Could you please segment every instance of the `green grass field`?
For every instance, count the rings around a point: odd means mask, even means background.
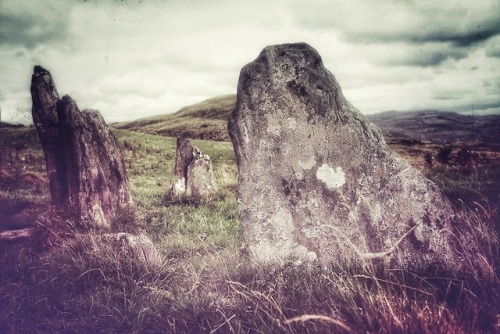
[[[280,268],[253,266],[240,255],[241,229],[236,210],[236,167],[231,142],[192,141],[212,159],[219,190],[213,197],[198,201],[173,201],[165,196],[171,179],[175,154],[175,139],[123,130],[113,130],[122,148],[132,188],[135,208],[121,211],[113,223],[113,231],[143,231],[152,239],[163,257],[164,265],[159,269],[139,262],[109,247],[97,254],[88,241],[101,232],[79,230],[71,220],[63,216],[50,228],[60,225],[68,237],[55,240],[49,253],[46,247],[20,243],[0,243],[0,333],[492,333],[500,331],[500,290],[497,277],[493,281],[475,277],[461,277],[445,272],[414,273],[374,266],[363,268],[292,266]],[[48,187],[44,172],[44,159],[38,142],[29,128],[3,130],[0,139],[0,231],[33,226],[57,217],[49,206]],[[398,147],[408,153],[406,157],[433,178],[458,203],[463,203],[462,210],[494,268],[499,269],[498,235],[494,223],[496,208],[486,193],[498,185],[498,166],[495,159],[475,164],[475,170],[435,162],[427,167],[422,163],[425,151],[437,154],[438,146],[408,147]]]

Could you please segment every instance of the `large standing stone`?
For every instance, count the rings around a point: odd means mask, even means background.
[[[179,197],[188,197],[199,198],[208,196],[216,192],[216,185],[213,173],[212,163],[209,156],[202,154],[200,150],[191,144],[190,140],[185,137],[177,137],[176,158],[174,169],[174,177],[169,192],[170,196]]]
[[[128,179],[122,154],[115,138],[108,128],[103,118],[97,111],[89,110],[80,111],[74,101],[67,95],[60,100],[49,72],[39,66],[35,66],[31,88],[33,103],[32,114],[45,153],[49,178],[52,199],[54,204],[66,206],[84,222],[97,227],[108,227],[118,208],[127,206],[132,203]]]
[[[389,149],[378,128],[374,127],[344,98],[339,85],[332,74],[324,68],[320,55],[307,44],[285,44],[265,48],[257,59],[242,69],[239,80],[236,105],[229,123],[230,135],[235,149],[239,175],[238,209],[248,253],[251,259],[258,262],[308,261],[317,260],[323,263],[337,262],[360,265],[374,259],[381,259],[393,266],[405,268],[426,268],[435,265],[453,269],[464,268],[471,260],[480,270],[486,266],[477,253],[477,248],[465,226],[439,188]]]

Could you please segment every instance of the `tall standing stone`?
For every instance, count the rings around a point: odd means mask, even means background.
[[[46,166],[50,189],[52,202],[55,204],[62,204],[67,196],[67,188],[63,181],[58,175],[58,171],[62,172],[64,169],[64,157],[62,153],[62,144],[60,136],[60,131],[56,107],[56,103],[60,99],[50,73],[42,67],[37,65],[34,69],[31,86],[31,93],[33,102],[32,111],[33,121],[38,133],[45,154]]]
[[[359,265],[375,259],[381,259],[392,266],[406,268],[428,268],[435,265],[457,270],[466,268],[471,261],[479,271],[487,267],[478,254],[477,248],[467,229],[439,188],[388,148],[379,129],[370,124],[344,97],[334,76],[324,68],[320,55],[307,44],[286,44],[266,47],[256,59],[241,70],[237,94],[237,103],[229,123],[230,135],[235,149],[239,175],[238,208],[247,250],[251,259],[258,262],[313,261],[343,263]]]
[[[209,156],[201,153],[197,147],[193,146],[188,138],[184,137],[178,137],[176,144],[176,159],[174,167],[173,180],[169,190],[169,195],[176,197],[188,197],[199,198],[208,196],[214,193],[217,189],[213,172],[212,164]]]
[[[115,138],[108,128],[103,118],[97,111],[89,110],[80,111],[74,101],[67,95],[60,100],[49,72],[39,66],[35,66],[31,88],[33,103],[32,113],[36,128],[43,146],[49,178],[52,200],[54,204],[65,206],[74,213],[85,223],[98,227],[108,227],[118,208],[127,206],[132,203],[129,183],[122,154]]]

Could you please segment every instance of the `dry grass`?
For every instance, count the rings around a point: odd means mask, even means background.
[[[212,157],[220,191],[214,198],[193,202],[166,203],[164,196],[171,176],[175,139],[117,130],[118,138],[123,147],[137,209],[121,211],[114,223],[115,230],[146,231],[155,242],[164,260],[164,266],[160,269],[151,267],[104,245],[104,252],[97,253],[87,240],[98,232],[87,231],[84,238],[67,217],[66,238],[60,239],[50,254],[20,244],[1,245],[0,261],[0,333],[335,333],[491,333],[500,331],[499,282],[496,276],[491,280],[457,275],[449,272],[409,272],[370,265],[360,268],[305,266],[254,266],[240,255],[241,228],[236,215],[234,154],[230,143],[210,142],[194,142]],[[495,270],[499,268],[498,234],[494,227],[495,207],[457,200],[477,239]],[[18,183],[18,198],[4,192],[2,197],[13,211],[25,212],[24,203],[37,203],[47,223],[55,214],[45,207],[48,199],[41,194],[28,198],[34,186],[27,183]],[[464,184],[476,185],[486,183],[479,172],[478,182],[460,181]],[[442,167],[443,178],[453,170]],[[32,215],[33,221],[25,224],[36,224],[38,216]]]

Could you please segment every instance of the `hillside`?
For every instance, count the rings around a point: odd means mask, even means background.
[[[0,128],[19,128],[23,126],[19,124],[13,124],[2,122],[0,122]]]
[[[111,126],[118,129],[130,130],[150,134],[155,134],[172,137],[177,137],[181,135],[186,135],[191,138],[197,139],[223,141],[229,141],[229,136],[227,130],[227,121],[234,107],[236,97],[233,95],[225,95],[203,101],[199,103],[185,107],[173,114],[143,118],[129,122],[114,123]]]
[[[462,142],[466,143],[477,142],[500,144],[500,115],[475,116],[432,110],[410,112],[384,112],[366,116],[370,121],[379,126],[386,137],[403,138],[440,144]],[[207,100],[181,109],[174,114],[143,118],[129,122],[116,123],[111,126],[120,129],[125,129],[145,133],[176,137],[183,134],[196,139],[205,139],[221,141],[228,141],[227,122],[234,107],[236,95],[225,95]]]
[[[498,136],[500,129],[500,115],[490,115],[482,116],[464,115],[452,112],[447,112],[432,110],[424,110],[426,111],[404,112],[385,112],[367,116],[368,119],[379,127],[387,137],[392,137],[407,138],[422,141],[426,141],[435,143],[480,142],[500,144],[500,136]]]

